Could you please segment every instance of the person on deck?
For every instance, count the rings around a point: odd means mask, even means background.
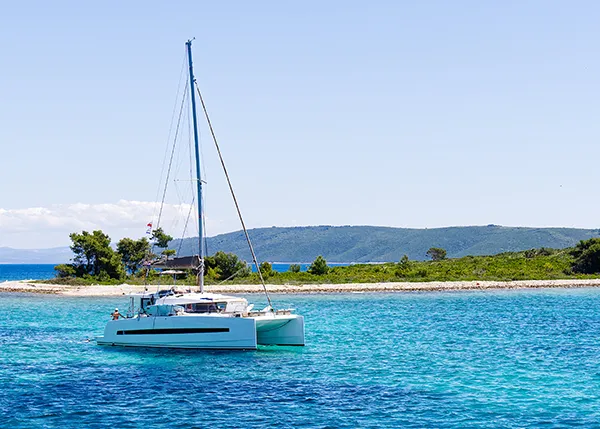
[[[124,318],[124,316],[120,314],[118,308],[115,308],[114,312],[112,314],[111,312],[112,320],[118,320],[120,316],[121,317]]]

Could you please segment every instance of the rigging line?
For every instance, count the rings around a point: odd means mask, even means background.
[[[204,255],[208,255],[207,235],[206,222],[206,215],[203,215],[202,224],[203,222],[204,240],[204,248],[205,252]],[[203,193],[202,202],[202,206],[205,207],[206,207],[204,194]]]
[[[186,120],[189,121],[189,110],[187,106],[189,103],[186,101],[183,111],[183,115],[181,121],[180,133],[179,137],[181,142],[175,151],[173,159],[173,164],[171,168],[171,177],[177,177],[180,171],[184,171],[184,164],[186,163],[185,148],[182,144],[184,142],[185,128],[185,124]]]
[[[181,214],[181,210],[183,203],[184,205],[184,200],[177,184],[177,183],[176,179],[174,182],[174,186],[175,190],[178,200],[178,214]],[[171,223],[171,229],[172,231],[176,230],[177,227],[179,223],[179,216],[174,216],[174,218]]]
[[[209,255],[208,242],[208,237],[206,234],[204,237],[204,241],[205,255]],[[203,225],[203,230],[206,231],[206,222],[204,218]]]
[[[163,210],[169,179],[174,154],[179,131],[184,104],[185,96],[182,100],[179,116],[175,133],[175,138],[174,136],[173,143],[169,164],[165,181],[165,184],[161,203],[156,228],[160,227],[160,222]],[[184,91],[186,91],[188,86],[188,82],[186,80],[186,85]]]
[[[209,116],[202,96],[198,84],[195,82],[196,89],[202,106],[213,141],[215,144],[218,155],[227,180],[228,185],[244,232],[252,257],[253,261],[255,265],[267,299],[270,307],[274,309],[266,287],[266,285],[263,277],[247,230],[234,192],[233,187],[224,162]]]
[[[247,266],[246,264],[244,268],[241,268],[233,274],[227,278],[218,283],[217,285],[221,285],[225,283],[227,281],[233,278],[238,274],[243,271],[247,268]]]
[[[173,109],[168,133],[167,144],[165,148],[165,152],[163,158],[163,162],[161,168],[161,172],[159,177],[162,178],[165,168],[169,145],[168,144],[171,138],[172,132],[175,116],[176,110],[178,103],[181,86],[182,78],[185,70],[186,58],[186,53],[184,52],[177,89],[175,101],[173,105]],[[155,200],[157,202],[159,197],[162,181],[160,181],[158,185]],[[152,221],[156,213],[156,207],[155,205],[152,216]]]
[[[204,255],[208,255],[207,248],[207,241],[206,218],[206,212],[207,214],[206,205],[206,191],[204,191],[202,197],[202,206],[204,209],[202,215],[202,227],[204,232],[203,234],[204,242],[203,244],[205,251]],[[202,144],[200,144],[200,152],[202,167],[203,174],[204,178],[203,182],[206,183],[207,175],[207,170],[204,161],[204,157],[202,149]]]
[[[177,253],[177,255],[180,255],[181,250],[183,242],[190,218],[194,207],[195,197],[194,195],[190,204],[190,208],[185,222],[183,231],[181,239],[179,245]]]
[[[187,54],[184,50],[184,52],[177,89],[176,97],[173,107],[166,146],[161,169],[160,178],[163,177],[169,147],[168,143],[171,138],[175,115],[180,93],[182,78],[184,74]],[[159,216],[156,224],[156,228],[159,227],[165,196],[163,192],[163,198],[160,207]],[[146,255],[146,259],[151,260],[155,246],[155,242],[152,242],[150,249]],[[148,278],[150,270],[150,266],[148,266],[144,277],[145,291],[147,290],[148,282]],[[159,180],[155,201],[156,203],[159,197],[162,180]],[[186,83],[182,98],[182,102],[186,99],[185,95],[188,87],[188,79],[186,76]],[[154,221],[156,213],[156,204],[154,204],[151,222]],[[168,177],[165,180],[165,193],[168,183]],[[181,118],[181,108],[179,116]],[[150,228],[152,231],[152,223],[151,224]],[[152,240],[152,235],[149,239]]]

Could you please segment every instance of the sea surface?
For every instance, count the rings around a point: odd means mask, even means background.
[[[55,264],[0,264],[0,281],[33,280],[42,280],[54,278],[56,273],[54,269]]]
[[[94,298],[0,294],[0,426],[15,428],[108,428],[187,428],[266,427],[289,428],[483,428],[598,427],[600,423],[600,289],[551,289],[476,292],[272,296],[276,307],[292,306],[306,317],[306,347],[266,347],[250,352],[153,350],[97,346],[87,340],[101,334],[114,306],[126,308],[126,297]],[[259,306],[266,302],[261,295],[247,297]]]
[[[0,282],[4,281],[27,280],[42,280],[54,278],[56,273],[54,269],[55,264],[0,264]],[[281,272],[289,271],[290,263],[273,263],[272,266],[274,271]],[[301,271],[306,271],[311,264],[309,263],[300,263]],[[328,266],[339,266],[350,265],[349,263],[333,263]],[[251,265],[252,271],[256,271],[254,265]]]

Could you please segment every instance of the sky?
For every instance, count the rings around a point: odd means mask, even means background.
[[[69,232],[102,228],[114,239],[144,236],[147,222],[156,220],[166,150],[172,142],[172,113],[177,112],[186,40],[195,37],[193,46],[195,70],[248,227],[319,225],[373,225],[426,228],[465,225],[545,226],[599,228],[600,58],[598,54],[600,3],[594,1],[510,0],[493,2],[469,1],[252,1],[5,2],[0,21],[0,247],[39,248],[69,245]],[[205,124],[201,131],[208,236],[241,229]],[[170,179],[162,224],[175,236],[182,233],[191,198],[182,191],[192,185],[184,163],[189,137],[187,112],[182,123],[183,149],[177,149],[175,173]]]

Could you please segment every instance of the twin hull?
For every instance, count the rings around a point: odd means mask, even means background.
[[[179,348],[212,349],[227,349],[250,350],[256,349],[258,345],[304,346],[304,323],[302,315],[287,315],[269,315],[253,317],[200,316],[163,316],[139,317],[109,321],[105,329],[104,336],[97,339],[98,345]]]

